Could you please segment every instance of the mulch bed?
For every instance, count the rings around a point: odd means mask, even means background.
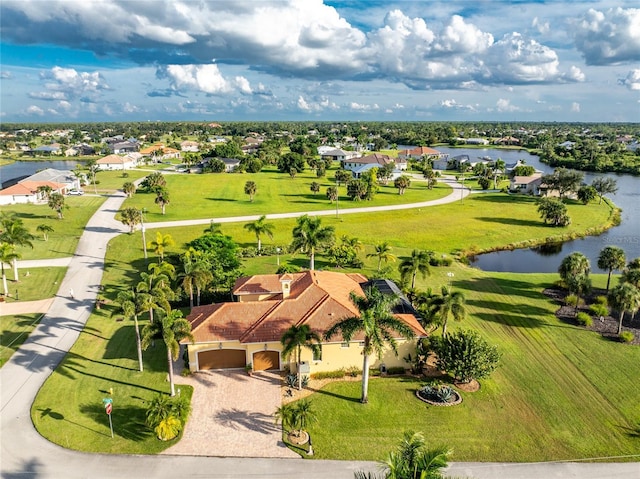
[[[560,306],[555,315],[562,321],[570,324],[577,325],[575,307],[564,305],[566,296],[569,294],[567,290],[556,288],[547,288],[542,293],[560,304]],[[601,320],[594,318],[592,326],[584,328],[594,331],[611,340],[618,341],[618,318],[608,315]],[[640,315],[636,315],[632,318],[626,313],[623,323],[622,331],[631,331],[636,338],[629,344],[640,345]],[[586,305],[579,307],[577,312],[583,312],[591,314],[588,306],[594,302],[596,297],[605,294],[605,290],[594,290],[591,295],[586,297]]]

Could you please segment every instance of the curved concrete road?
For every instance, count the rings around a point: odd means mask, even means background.
[[[68,262],[68,271],[48,312],[24,344],[0,370],[0,471],[3,478],[129,478],[222,477],[333,478],[352,478],[355,470],[377,470],[377,464],[368,462],[310,461],[299,459],[255,459],[167,456],[136,456],[89,454],[64,449],[47,441],[36,432],[30,418],[30,407],[39,389],[77,339],[91,313],[101,282],[107,245],[112,238],[127,231],[123,224],[113,219],[125,198],[123,194],[109,197],[88,223],[73,257]],[[448,474],[480,479],[497,477],[531,479],[542,477],[598,479],[640,477],[640,463],[604,464],[555,463],[525,464],[454,463]],[[70,299],[66,292],[74,289],[74,299]]]

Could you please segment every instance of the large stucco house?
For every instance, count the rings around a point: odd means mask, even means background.
[[[80,181],[71,170],[59,170],[48,168],[17,182],[16,184],[0,190],[0,205],[39,203],[46,201],[46,195],[38,190],[39,187],[47,187],[51,188],[51,192],[66,194],[73,189],[80,189]]]
[[[388,281],[369,282],[363,275],[320,271],[306,271],[301,273],[260,275],[239,278],[232,289],[235,301],[194,307],[187,318],[191,324],[194,342],[185,341],[189,358],[189,368],[193,371],[216,369],[240,369],[251,363],[254,370],[296,370],[296,357],[283,358],[280,340],[284,332],[291,326],[306,324],[322,337],[325,331],[336,322],[344,318],[358,315],[358,311],[348,296],[353,291],[363,297],[365,287],[372,285],[379,288],[382,292],[397,291],[397,287]],[[321,354],[315,357],[310,350],[303,349],[301,373],[311,373],[353,367],[361,368],[364,335],[358,335],[348,343],[338,336],[327,342],[323,342]],[[407,341],[398,336],[398,357],[390,350],[386,351],[381,361],[372,356],[372,367],[407,366],[402,358],[409,353],[414,354],[416,340]],[[400,301],[393,313],[412,328],[417,337],[425,337],[426,333],[408,301]]]

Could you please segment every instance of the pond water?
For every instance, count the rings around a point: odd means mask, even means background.
[[[0,167],[0,183],[3,188],[10,186],[23,178],[34,174],[42,170],[49,168],[64,170],[73,170],[80,162],[73,160],[52,160],[50,161],[17,161],[7,165]]]
[[[563,258],[573,252],[581,252],[589,258],[594,272],[604,272],[597,268],[597,258],[603,247],[610,245],[619,246],[624,250],[628,259],[640,257],[640,177],[626,175],[585,173],[585,182],[590,184],[594,178],[601,176],[613,177],[617,180],[618,192],[608,196],[618,207],[622,208],[622,223],[599,236],[592,236],[548,247],[503,251],[478,255],[473,262],[473,266],[488,271],[513,272],[557,272],[558,267]],[[473,160],[485,156],[495,159],[500,158],[509,164],[523,158],[526,163],[545,173],[553,172],[553,168],[541,162],[538,157],[525,151],[510,150],[451,148],[436,148],[452,156],[467,154]]]

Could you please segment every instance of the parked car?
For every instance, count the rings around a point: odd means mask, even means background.
[[[68,194],[71,195],[83,195],[84,193],[84,191],[83,190],[71,189],[73,190],[69,190]]]

